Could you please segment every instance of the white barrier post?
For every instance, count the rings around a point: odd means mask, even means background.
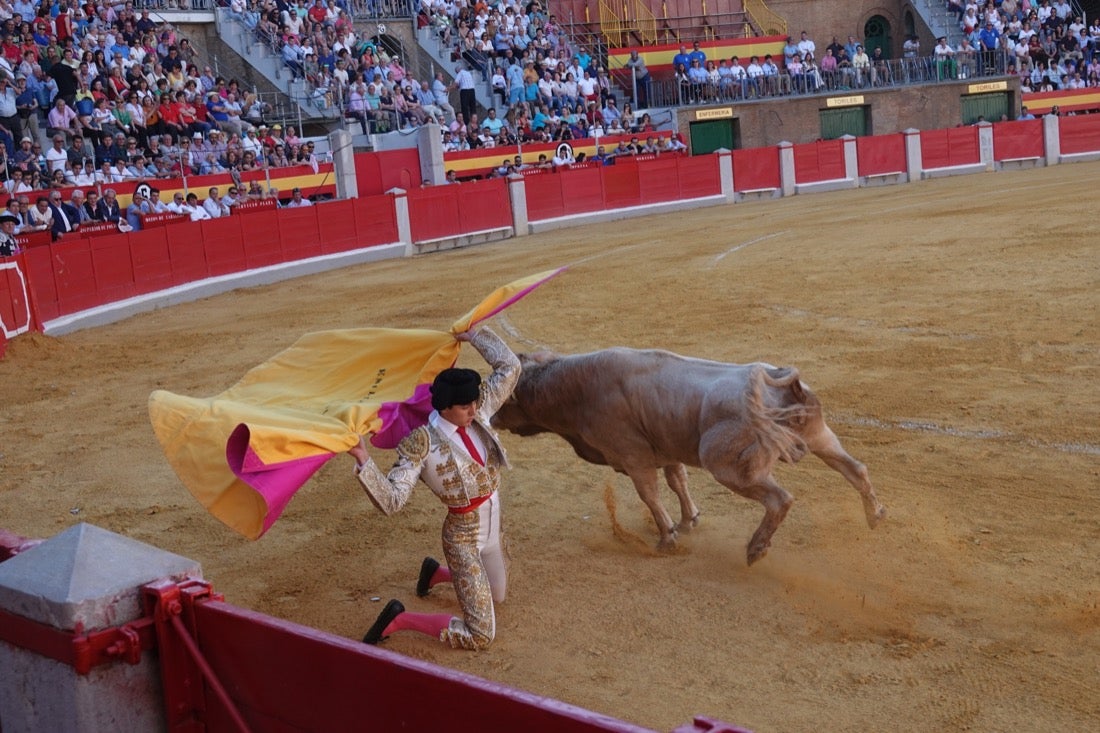
[[[987,121],[978,123],[978,137],[979,145],[980,163],[984,166],[985,170],[991,172],[995,170],[993,135],[993,124]]]
[[[716,151],[719,157],[718,159],[720,178],[721,192],[727,203],[736,203],[736,196],[732,158],[732,151],[724,148],[721,148]]]
[[[514,237],[529,235],[529,227],[525,188],[525,175],[514,173],[508,176],[508,188],[512,213]]]
[[[855,137],[846,133],[840,138],[843,142],[843,149],[845,168],[845,178],[850,181],[853,187],[859,187],[859,177],[858,158],[857,141]]]
[[[1043,123],[1044,151],[1046,165],[1050,166],[1059,164],[1061,155],[1060,146],[1060,129],[1059,131],[1060,118],[1055,115],[1049,114],[1042,117]]]
[[[786,197],[794,194],[796,190],[796,179],[793,152],[793,144],[788,141],[781,141],[778,145],[778,150],[780,166],[780,188],[782,196]]]
[[[412,237],[408,203],[406,190],[399,188],[393,188],[385,193],[392,195],[398,234],[398,241],[405,245],[405,257],[412,257],[415,253]]]
[[[908,178],[908,182],[918,181],[923,178],[923,164],[920,140],[920,131],[916,129],[910,128],[902,132],[905,137],[905,150]]]
[[[354,161],[354,152],[352,144],[352,135],[345,129],[340,129],[331,133],[328,138],[334,169],[334,174],[338,199],[358,198],[357,178]]]
[[[86,633],[119,627],[142,617],[141,587],[160,579],[201,578],[201,567],[194,561],[87,524],[79,524],[0,564],[0,610],[60,632]],[[0,725],[5,733],[133,731],[164,731],[166,724],[161,688],[159,662],[154,652],[141,653],[137,665],[120,660],[92,667],[87,674],[80,674],[73,666],[5,641],[0,641]]]

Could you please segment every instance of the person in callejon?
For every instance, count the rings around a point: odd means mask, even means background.
[[[432,410],[426,425],[414,429],[397,446],[398,459],[387,475],[381,472],[368,455],[364,439],[348,452],[356,459],[356,476],[373,502],[387,516],[403,508],[418,480],[425,482],[448,509],[441,533],[446,567],[429,557],[423,560],[416,591],[420,597],[428,594],[431,587],[441,582],[452,582],[462,610],[461,618],[445,614],[408,613],[399,599],[390,600],[362,640],[374,645],[397,631],[410,630],[436,637],[454,648],[476,650],[488,646],[496,635],[494,604],[505,601],[507,576],[501,538],[500,499],[501,469],[508,466],[506,455],[489,420],[511,394],[520,376],[520,361],[496,334],[486,327],[455,335],[461,341],[468,341],[494,370],[484,381],[475,369],[448,368],[439,373],[430,387]]]
[[[0,217],[0,257],[8,257],[17,254],[20,250],[14,235],[15,229],[20,222],[19,217],[12,213],[4,212]]]

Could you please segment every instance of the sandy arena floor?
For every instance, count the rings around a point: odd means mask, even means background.
[[[387,519],[371,507],[351,475],[351,458],[334,460],[300,493],[267,537],[250,543],[223,527],[193,500],[170,470],[151,432],[145,402],[154,388],[209,397],[307,331],[364,326],[444,328],[500,284],[566,263],[573,268],[497,319],[494,327],[519,351],[547,347],[568,353],[618,345],[658,347],[718,360],[796,365],[822,399],[828,419],[851,453],[867,464],[889,517],[869,531],[855,490],[813,456],[776,474],[798,499],[765,559],[748,569],[744,547],[763,510],[693,469],[690,477],[704,520],[673,555],[657,555],[653,523],[625,478],[580,462],[558,438],[505,436],[515,468],[506,478],[505,519],[512,555],[510,601],[498,610],[498,640],[483,653],[455,652],[414,633],[391,637],[387,648],[667,731],[701,713],[762,731],[1094,731],[1100,728],[1100,252],[1090,194],[1100,176],[1100,163],[1091,163],[744,204],[539,235],[472,249],[368,265],[204,300],[60,338],[27,335],[14,341],[0,367],[0,527],[43,538],[83,520],[201,561],[205,576],[233,603],[358,639],[390,596],[415,610],[452,611],[457,607],[448,586],[419,601],[412,592],[421,557],[438,553],[442,507],[423,486],[404,513]],[[604,496],[608,486],[614,500],[616,528]],[[483,368],[471,351],[461,363]]]

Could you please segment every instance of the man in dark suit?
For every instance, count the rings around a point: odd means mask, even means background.
[[[114,189],[108,188],[103,193],[103,197],[99,200],[97,208],[98,219],[102,221],[110,221],[118,224],[121,217],[121,211],[116,197],[116,193]]]
[[[52,221],[51,232],[54,242],[64,235],[79,228],[79,212],[69,204],[64,202],[59,191],[51,191],[49,195],[49,205],[52,212]]]

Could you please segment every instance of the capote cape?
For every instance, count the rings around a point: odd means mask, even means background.
[[[361,435],[371,435],[370,442],[377,448],[392,449],[412,429],[426,422],[431,409],[428,387],[439,372],[456,364],[461,344],[454,336],[487,320],[563,270],[559,269],[523,278],[500,288],[452,325],[450,331],[371,328],[325,331],[306,334],[289,348],[247,372],[238,383],[212,398],[193,398],[158,389],[149,396],[149,419],[169,463],[191,494],[215,517],[249,539],[258,539],[273,525],[298,489],[327,461],[357,445]]]

